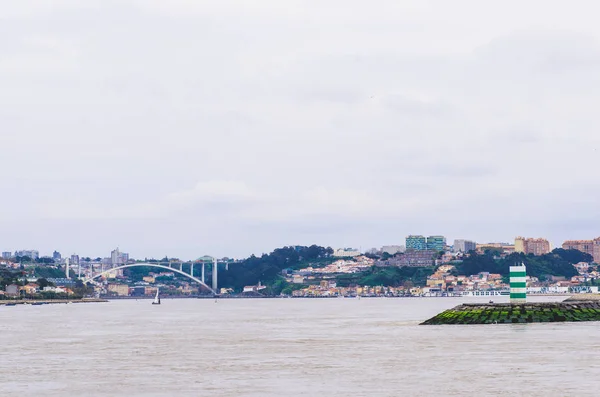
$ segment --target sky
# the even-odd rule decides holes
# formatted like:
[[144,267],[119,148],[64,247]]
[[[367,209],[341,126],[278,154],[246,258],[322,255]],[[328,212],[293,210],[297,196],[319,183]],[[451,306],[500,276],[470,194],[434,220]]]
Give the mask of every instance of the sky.
[[192,259],[205,254],[240,258],[288,245],[317,245],[366,249],[402,243],[408,234],[441,235],[484,242],[513,241],[515,236],[546,237],[557,247],[566,239],[585,239],[600,236],[600,187],[594,171],[600,169],[600,23],[600,3],[595,1],[515,0],[494,1],[466,0],[285,0],[169,0],[24,0],[0,2],[0,145],[1,151],[0,250],[39,249],[42,256],[58,249],[63,255],[108,256],[115,246],[137,258],[166,256]]

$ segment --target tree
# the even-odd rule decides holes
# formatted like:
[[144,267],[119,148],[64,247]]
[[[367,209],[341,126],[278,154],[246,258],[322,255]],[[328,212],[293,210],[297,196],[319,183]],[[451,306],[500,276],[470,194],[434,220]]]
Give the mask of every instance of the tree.
[[583,262],[592,263],[593,259],[592,255],[583,252],[578,250],[567,250],[560,248],[552,250],[552,254],[559,256],[562,259],[572,264],[577,264],[575,263]]
[[473,254],[466,258],[460,263],[456,265],[456,270],[453,274],[460,274],[468,276],[483,272],[496,273],[504,276],[508,276],[510,266],[522,263],[526,265],[528,275],[540,278],[540,280],[545,280],[549,275],[562,276],[569,278],[577,274],[577,272],[573,265],[572,261],[581,259],[586,257],[579,254],[588,255],[584,253],[567,253],[560,251],[538,256],[530,254],[526,255],[522,253],[513,253],[502,259],[495,259],[489,252],[483,255]]
[[[334,260],[331,256],[333,251],[330,247],[326,248],[315,245],[308,246],[288,246],[276,249],[269,254],[264,254],[259,257],[254,255],[229,267],[229,271],[220,273],[220,285],[226,288],[232,288],[239,291],[245,286],[256,285],[259,281],[270,287],[282,279],[282,271],[286,269],[300,269],[309,266],[319,267],[330,263]],[[278,292],[281,285],[277,287],[273,288],[271,292]],[[282,290],[287,287],[282,287],[281,292]]]
[[41,290],[42,289],[49,286],[54,286],[54,284],[50,282],[45,278],[38,278],[36,282],[39,286]]

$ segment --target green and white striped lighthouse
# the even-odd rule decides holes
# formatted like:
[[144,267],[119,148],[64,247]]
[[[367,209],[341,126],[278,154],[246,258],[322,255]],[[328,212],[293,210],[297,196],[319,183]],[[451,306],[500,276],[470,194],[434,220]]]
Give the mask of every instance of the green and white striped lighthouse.
[[510,303],[526,303],[526,268],[523,263],[519,266],[510,266]]

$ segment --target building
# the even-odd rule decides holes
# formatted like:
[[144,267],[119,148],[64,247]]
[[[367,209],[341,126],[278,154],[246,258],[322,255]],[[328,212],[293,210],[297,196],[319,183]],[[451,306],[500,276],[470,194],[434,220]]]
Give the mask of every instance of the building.
[[110,264],[116,266],[123,264],[122,261],[122,256],[119,250],[119,248],[114,249],[116,250],[111,251],[111,257]]
[[405,252],[406,248],[402,245],[389,245],[381,247],[381,251],[382,253],[386,253],[390,255],[393,255],[399,253]]
[[562,248],[567,250],[571,249],[578,250],[582,252],[587,253],[592,256],[595,263],[600,263],[600,237],[590,240],[567,240],[562,244]]
[[150,283],[155,283],[156,281],[155,277],[153,276],[143,276],[142,280],[145,282]]
[[125,264],[129,261],[129,254],[127,253],[123,253],[119,251],[119,248],[114,249],[116,250],[111,251],[111,253],[110,264],[114,266],[119,266]]
[[477,246],[476,242],[468,240],[460,239],[456,239],[454,240],[453,251],[456,252],[461,252],[465,253],[476,250]]
[[145,295],[151,295],[149,296],[155,295],[158,289],[157,287],[152,287],[146,286],[145,289]]
[[334,257],[351,257],[360,256],[361,252],[358,250],[350,248],[344,248],[342,249],[336,249],[333,254]]
[[418,267],[433,266],[435,263],[435,255],[439,252],[432,250],[408,250],[400,256],[392,257],[385,261],[381,262],[384,266],[395,266],[402,267],[406,266],[411,267]]
[[429,236],[427,239],[427,248],[428,250],[441,251],[445,250],[446,244],[446,238],[443,236]]
[[62,258],[60,252],[56,251],[54,251],[52,257],[52,259],[56,262],[60,262]]
[[8,251],[4,251],[6,252],[2,252],[2,258],[4,259],[8,259],[12,258],[12,253]]
[[525,238],[520,236],[515,238],[515,252],[519,252],[527,254],[542,255],[546,254],[550,252],[550,244],[548,240],[543,238]]
[[36,294],[39,290],[39,285],[34,283],[29,283],[22,287],[22,290],[23,288],[25,294],[29,295]]
[[106,272],[104,277],[107,279],[113,279],[121,277],[123,277],[123,269],[118,269],[116,270],[109,270]]
[[145,294],[145,287],[143,286],[135,286],[130,289],[131,292],[130,293],[131,296],[144,296]]
[[39,251],[37,250],[21,250],[15,252],[15,257],[28,257],[32,260],[37,260],[39,257]]
[[512,244],[498,242],[500,243],[492,243],[476,244],[476,251],[479,253],[483,253],[487,250],[496,250],[500,251],[505,254],[510,254],[515,252],[515,246]]
[[72,254],[70,260],[70,265],[73,266],[78,266],[80,262],[80,259],[78,255],[74,254]]
[[10,284],[12,285],[7,285],[5,289],[6,295],[11,296],[17,296],[20,294],[20,290],[19,286],[15,284]]
[[124,284],[108,284],[108,285],[107,289],[109,293],[113,293],[119,296],[128,296],[129,294],[129,289],[128,285]]
[[406,239],[406,250],[426,250],[427,248],[427,241],[425,237],[421,235],[409,235]]

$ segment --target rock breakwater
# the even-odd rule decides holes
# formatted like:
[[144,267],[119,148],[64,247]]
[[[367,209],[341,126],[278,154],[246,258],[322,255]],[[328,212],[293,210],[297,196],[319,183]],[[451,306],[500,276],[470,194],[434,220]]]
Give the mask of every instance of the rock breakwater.
[[600,321],[600,301],[570,301],[568,302],[512,304],[508,303],[492,304],[462,304],[451,309],[445,311],[420,324],[422,325],[469,324],[505,324],[528,323],[563,322]]

